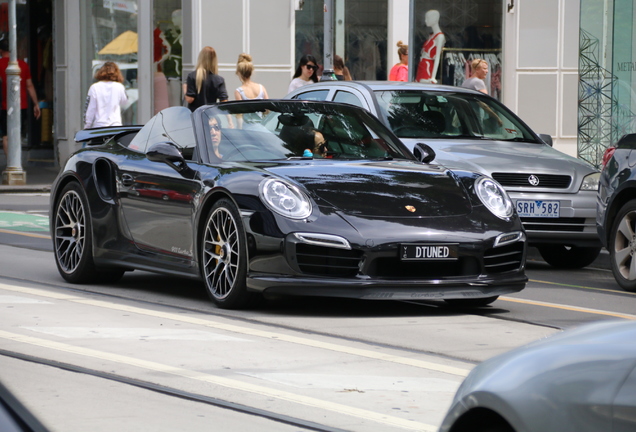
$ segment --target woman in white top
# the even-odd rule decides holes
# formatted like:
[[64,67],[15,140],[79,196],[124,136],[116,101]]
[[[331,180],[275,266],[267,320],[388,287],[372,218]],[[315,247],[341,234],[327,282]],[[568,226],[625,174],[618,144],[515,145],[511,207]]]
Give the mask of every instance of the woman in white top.
[[251,76],[254,70],[254,66],[250,55],[245,53],[239,54],[237,65],[236,74],[243,84],[235,90],[235,99],[238,100],[263,99],[267,99],[269,98],[265,87],[261,84],[251,81]]
[[85,124],[84,129],[99,127],[114,126],[122,126],[121,108],[128,100],[125,88],[123,84],[124,80],[121,71],[115,62],[107,62],[95,73],[95,79],[99,82],[93,83],[89,89],[86,104]]
[[317,71],[319,67],[314,56],[309,54],[304,56],[300,60],[299,65],[289,86],[288,93],[302,86],[313,83],[318,82]]

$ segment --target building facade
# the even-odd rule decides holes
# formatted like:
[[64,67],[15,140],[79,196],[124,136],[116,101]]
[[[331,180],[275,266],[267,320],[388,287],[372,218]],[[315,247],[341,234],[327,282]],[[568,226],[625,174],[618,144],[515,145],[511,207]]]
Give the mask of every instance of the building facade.
[[[250,53],[255,66],[254,80],[265,85],[271,98],[284,97],[300,56],[311,53],[322,61],[324,0],[55,0],[53,10],[54,34],[55,146],[57,162],[61,165],[77,147],[72,137],[82,128],[85,98],[95,70],[104,60],[118,61],[125,75],[129,101],[124,111],[124,123],[143,124],[162,108],[182,104],[184,76],[194,69],[198,52],[205,46],[213,46],[218,54],[220,74],[225,78],[230,98],[240,83],[234,72],[239,53]],[[418,68],[425,45],[433,30],[426,18],[428,11],[439,11],[438,25],[446,39],[434,78],[443,84],[458,85],[466,75],[466,61],[478,57],[488,59],[491,71],[487,81],[491,94],[517,113],[538,133],[551,134],[556,148],[574,156],[589,148],[609,145],[611,134],[592,143],[580,141],[581,121],[579,98],[580,32],[597,8],[608,15],[608,5],[625,0],[414,0],[414,54]],[[397,41],[410,41],[409,24],[410,0],[334,0],[334,53],[342,57],[355,79],[386,79],[391,66],[398,62]],[[620,48],[631,57],[632,46]],[[633,20],[619,24],[631,28]],[[606,28],[599,31],[608,37]],[[626,100],[622,93],[618,101]]]

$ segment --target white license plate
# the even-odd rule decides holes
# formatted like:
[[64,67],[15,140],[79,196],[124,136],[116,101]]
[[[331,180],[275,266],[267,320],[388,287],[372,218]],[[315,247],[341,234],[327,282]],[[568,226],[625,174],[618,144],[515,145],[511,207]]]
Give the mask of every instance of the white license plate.
[[516,203],[516,208],[517,212],[520,217],[555,218],[559,218],[560,202],[558,201],[530,200],[518,200]]

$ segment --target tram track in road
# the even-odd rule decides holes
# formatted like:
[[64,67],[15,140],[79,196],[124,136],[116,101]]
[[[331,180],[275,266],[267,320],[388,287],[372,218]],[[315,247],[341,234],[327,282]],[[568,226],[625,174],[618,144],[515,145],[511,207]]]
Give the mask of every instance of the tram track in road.
[[316,423],[290,416],[250,406],[190,392],[133,378],[58,361],[47,359],[0,348],[0,356],[10,357],[19,360],[95,377],[128,385],[169,396],[213,406],[267,419],[307,430],[322,432],[346,432],[346,430]]

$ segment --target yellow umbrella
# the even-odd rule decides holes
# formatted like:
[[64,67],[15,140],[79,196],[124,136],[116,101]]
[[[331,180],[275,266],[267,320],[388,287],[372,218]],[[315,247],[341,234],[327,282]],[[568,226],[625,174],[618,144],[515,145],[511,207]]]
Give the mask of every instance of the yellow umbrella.
[[98,52],[98,54],[109,54],[122,55],[126,54],[137,53],[138,49],[138,37],[137,33],[130,31],[125,31],[118,36],[106,45],[103,49]]

